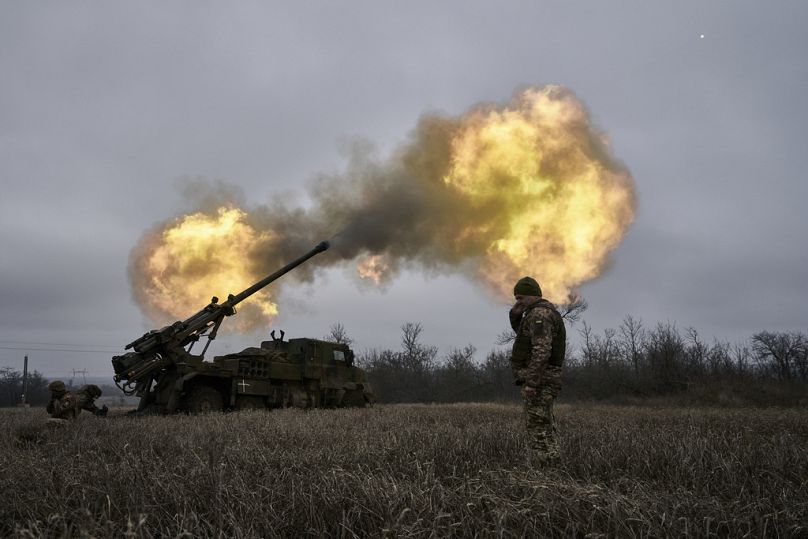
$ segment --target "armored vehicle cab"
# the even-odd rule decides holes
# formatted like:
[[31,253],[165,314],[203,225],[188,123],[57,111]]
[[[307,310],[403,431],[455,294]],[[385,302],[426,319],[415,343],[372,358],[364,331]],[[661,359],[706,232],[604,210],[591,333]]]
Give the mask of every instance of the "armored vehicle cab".
[[248,348],[240,352],[214,358],[213,363],[225,372],[232,373],[223,384],[214,380],[201,382],[216,384],[225,397],[225,405],[239,409],[258,408],[298,407],[302,408],[325,407],[362,406],[373,403],[374,397],[362,369],[353,366],[354,353],[347,345],[307,338],[285,340],[280,338],[262,342],[260,348]]

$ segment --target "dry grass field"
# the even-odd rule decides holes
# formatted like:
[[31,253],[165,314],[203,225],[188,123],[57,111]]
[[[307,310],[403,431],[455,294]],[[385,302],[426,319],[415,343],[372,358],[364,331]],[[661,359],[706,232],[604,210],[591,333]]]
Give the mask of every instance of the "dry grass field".
[[5,410],[0,415],[0,537],[92,536],[101,537],[321,537],[541,536],[578,537],[808,537],[808,413],[801,409],[689,409],[562,405],[557,410],[565,459],[557,470],[534,470],[525,464],[526,438],[517,406],[485,404],[379,406],[363,410],[245,412],[194,417],[128,417],[119,412],[105,419],[85,416],[70,429],[45,424],[43,410]]

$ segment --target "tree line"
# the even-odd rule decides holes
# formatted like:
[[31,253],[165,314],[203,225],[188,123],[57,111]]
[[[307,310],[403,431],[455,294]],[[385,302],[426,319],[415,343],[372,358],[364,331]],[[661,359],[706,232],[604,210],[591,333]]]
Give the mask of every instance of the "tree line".
[[[23,375],[18,371],[10,367],[0,367],[0,407],[4,407],[15,406],[21,402],[23,391]],[[48,402],[50,394],[47,388],[49,381],[42,376],[38,371],[28,372],[26,402],[33,406],[40,405],[44,406]]]
[[[598,335],[586,322],[573,329],[583,309],[561,310],[568,321],[568,335],[574,329],[579,335],[578,344],[572,346],[568,340],[561,399],[624,401],[663,399],[719,404],[808,405],[808,333],[761,331],[742,342],[732,343],[715,339],[708,341],[694,328],[679,329],[675,323],[660,323],[647,328],[640,319],[627,315],[617,329],[607,329]],[[514,386],[509,359],[513,332],[508,331],[500,335],[497,347],[480,360],[476,359],[477,350],[471,345],[453,349],[441,357],[436,347],[423,343],[423,325],[411,322],[401,326],[401,343],[398,349],[372,349],[358,354],[357,363],[366,370],[367,376],[381,402],[395,403],[408,402],[512,401],[520,399],[518,388]],[[327,338],[334,339],[335,328],[340,342],[350,342],[342,324],[336,324]]]
[[[715,339],[708,341],[693,327],[682,329],[669,322],[646,327],[640,319],[627,315],[616,329],[607,329],[598,335],[586,321],[574,329],[586,304],[582,304],[561,310],[568,322],[568,336],[575,329],[579,336],[578,345],[567,344],[562,399],[619,401],[669,398],[719,404],[808,405],[808,333],[761,331],[742,342],[732,343]],[[357,354],[357,364],[363,368],[380,401],[388,403],[419,402],[518,401],[519,393],[513,382],[509,358],[513,331],[502,332],[497,341],[498,346],[479,360],[474,345],[454,348],[441,356],[437,347],[426,344],[423,339],[423,325],[410,321],[402,326],[400,345],[398,349],[371,349]],[[23,389],[22,374],[10,367],[0,367],[0,407],[13,406],[21,401]],[[48,380],[36,371],[29,373],[26,400],[31,405],[45,405],[49,397]],[[342,324],[336,323],[324,339],[351,345],[352,340]]]

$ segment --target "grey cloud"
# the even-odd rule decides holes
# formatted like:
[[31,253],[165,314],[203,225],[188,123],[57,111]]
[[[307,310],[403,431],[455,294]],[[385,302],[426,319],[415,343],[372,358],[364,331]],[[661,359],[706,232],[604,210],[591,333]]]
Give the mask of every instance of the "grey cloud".
[[[420,113],[436,109],[457,115],[475,102],[506,100],[514,89],[527,84],[560,83],[573,89],[612,138],[616,154],[631,168],[639,189],[639,216],[604,277],[582,288],[591,306],[586,318],[597,327],[615,327],[625,314],[695,326],[705,335],[736,338],[760,329],[808,329],[802,297],[808,285],[804,170],[808,169],[804,140],[808,109],[804,104],[807,5],[801,1],[708,3],[694,1],[674,4],[538,3],[455,2],[390,6],[364,3],[243,3],[223,5],[181,2],[155,9],[149,3],[5,3],[0,9],[0,69],[6,75],[0,93],[0,244],[1,339],[63,341],[80,332],[83,343],[124,342],[147,329],[125,286],[128,253],[144,230],[188,207],[173,185],[176,178],[201,176],[239,186],[247,203],[264,204],[278,193],[291,193],[306,205],[305,186],[320,174],[345,170],[339,142],[359,135],[376,143],[382,154],[402,141]],[[416,318],[425,324],[425,336],[444,348],[472,342],[485,351],[506,322],[502,308],[464,280],[429,279],[404,271],[385,294],[358,291],[339,271],[316,279],[316,294],[295,296],[313,314],[277,321],[296,333],[323,333],[331,321],[343,321],[361,346],[397,346],[399,324]],[[0,365],[17,364],[21,351],[0,351]],[[66,369],[66,359],[53,356],[38,369]],[[101,375],[110,361],[102,356],[88,360]],[[78,305],[81,316],[68,317]]]

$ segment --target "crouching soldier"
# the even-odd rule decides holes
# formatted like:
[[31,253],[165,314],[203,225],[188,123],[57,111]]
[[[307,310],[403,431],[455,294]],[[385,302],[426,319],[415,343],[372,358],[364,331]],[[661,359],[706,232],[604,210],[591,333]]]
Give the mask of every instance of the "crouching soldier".
[[81,387],[77,394],[77,415],[82,409],[90,412],[97,416],[106,416],[108,412],[108,408],[105,404],[99,409],[95,404],[95,400],[101,396],[102,390],[97,385],[89,384]]
[[82,410],[86,410],[91,412],[97,416],[105,416],[109,410],[105,404],[102,408],[96,407],[94,401],[103,393],[97,385],[91,384],[83,386],[76,394],[69,392],[63,382],[58,380],[49,384],[48,388],[51,393],[51,398],[46,408],[52,419],[59,420],[75,419]]

